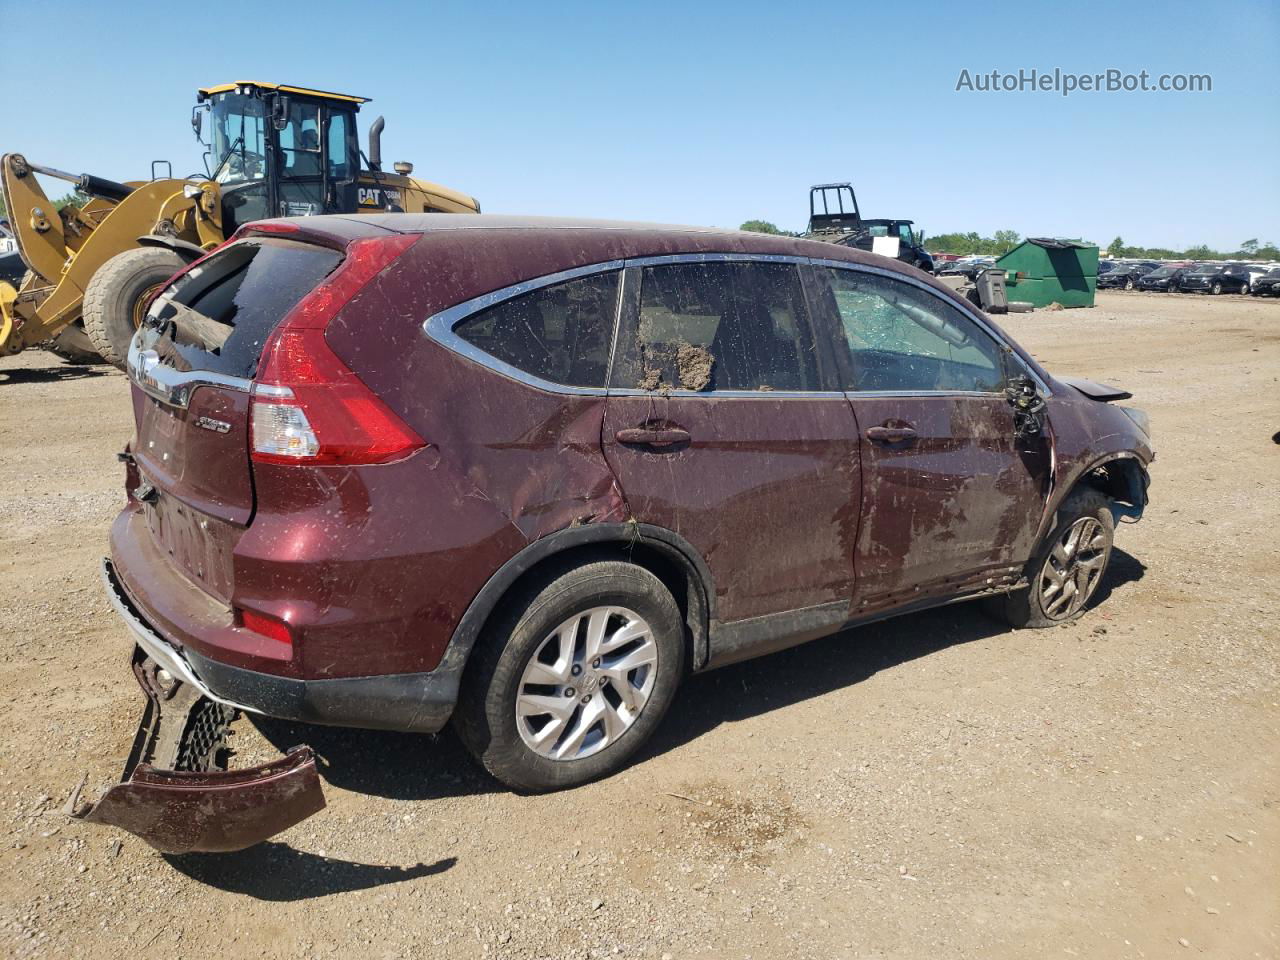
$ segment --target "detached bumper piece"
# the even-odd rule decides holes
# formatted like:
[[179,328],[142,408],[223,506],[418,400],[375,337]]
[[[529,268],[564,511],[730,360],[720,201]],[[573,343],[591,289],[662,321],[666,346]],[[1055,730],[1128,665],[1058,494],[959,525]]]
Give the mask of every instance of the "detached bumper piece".
[[228,852],[249,848],[322,810],[325,803],[312,749],[297,745],[276,761],[241,770],[227,770],[227,736],[238,711],[212,701],[161,668],[141,646],[134,649],[132,668],[148,700],[120,783],[110,788],[97,803],[74,814],[89,822],[119,827],[136,835],[162,853]]

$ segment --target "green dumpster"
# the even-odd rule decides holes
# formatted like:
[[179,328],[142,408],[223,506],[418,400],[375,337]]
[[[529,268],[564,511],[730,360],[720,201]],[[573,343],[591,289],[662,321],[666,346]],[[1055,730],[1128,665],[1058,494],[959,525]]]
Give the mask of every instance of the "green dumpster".
[[996,266],[1006,271],[1006,291],[1008,300],[1030,302],[1037,308],[1046,307],[1055,302],[1065,307],[1090,307],[1094,305],[1098,259],[1098,246],[1077,240],[1053,238],[1029,238],[996,260]]

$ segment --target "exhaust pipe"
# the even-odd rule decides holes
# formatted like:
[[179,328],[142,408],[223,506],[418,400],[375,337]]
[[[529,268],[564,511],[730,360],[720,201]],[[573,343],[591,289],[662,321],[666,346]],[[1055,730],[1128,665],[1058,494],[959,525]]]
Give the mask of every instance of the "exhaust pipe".
[[368,136],[369,143],[368,160],[372,172],[381,172],[381,153],[380,142],[381,134],[385,126],[384,116],[379,115],[370,126]]

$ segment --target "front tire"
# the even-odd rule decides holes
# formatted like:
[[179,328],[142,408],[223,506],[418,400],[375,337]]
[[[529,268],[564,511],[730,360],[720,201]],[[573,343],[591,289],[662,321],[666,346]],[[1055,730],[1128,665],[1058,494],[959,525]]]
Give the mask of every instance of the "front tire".
[[1211,295],[1220,295],[1222,291],[1222,284],[1219,282],[1215,282],[1211,287],[1210,291]]
[[618,771],[653,732],[671,703],[685,667],[684,625],[678,606],[662,582],[646,569],[620,561],[596,561],[571,569],[540,588],[528,590],[509,604],[509,612],[485,630],[467,670],[453,720],[463,743],[495,778],[517,790],[540,792],[575,786]]
[[1054,528],[1036,550],[1025,568],[1030,587],[987,600],[987,611],[1017,628],[1045,628],[1068,622],[1080,616],[1100,585],[1110,559],[1114,538],[1114,520],[1107,497],[1094,489],[1084,488],[1071,494],[1058,509]]
[[112,257],[95,272],[87,285],[83,302],[84,331],[103,358],[120,369],[124,369],[131,339],[141,323],[145,304],[149,296],[174,274],[186,266],[186,261],[174,251],[161,247],[143,247],[125,251]]
[[1134,280],[1130,278],[1125,281],[1124,288],[1127,291],[1132,291],[1135,285]]

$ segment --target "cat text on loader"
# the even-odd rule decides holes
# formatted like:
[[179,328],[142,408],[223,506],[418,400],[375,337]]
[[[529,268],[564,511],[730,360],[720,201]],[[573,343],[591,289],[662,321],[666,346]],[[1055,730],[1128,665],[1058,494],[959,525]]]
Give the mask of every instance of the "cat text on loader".
[[[365,98],[276,84],[241,82],[200,89],[191,119],[197,137],[205,145],[206,174],[120,183],[87,174],[77,175],[30,162],[18,153],[5,154],[0,161],[0,187],[26,273],[19,287],[0,281],[0,356],[45,342],[65,358],[83,361],[97,355],[122,368],[149,295],[175,272],[224,241],[242,224],[268,217],[388,211],[478,213],[476,199],[442,186],[410,178],[412,164],[395,162],[393,174],[381,170],[381,116],[370,127],[368,156],[361,157],[355,116]],[[35,174],[70,181],[89,202],[56,210],[37,182]]]

